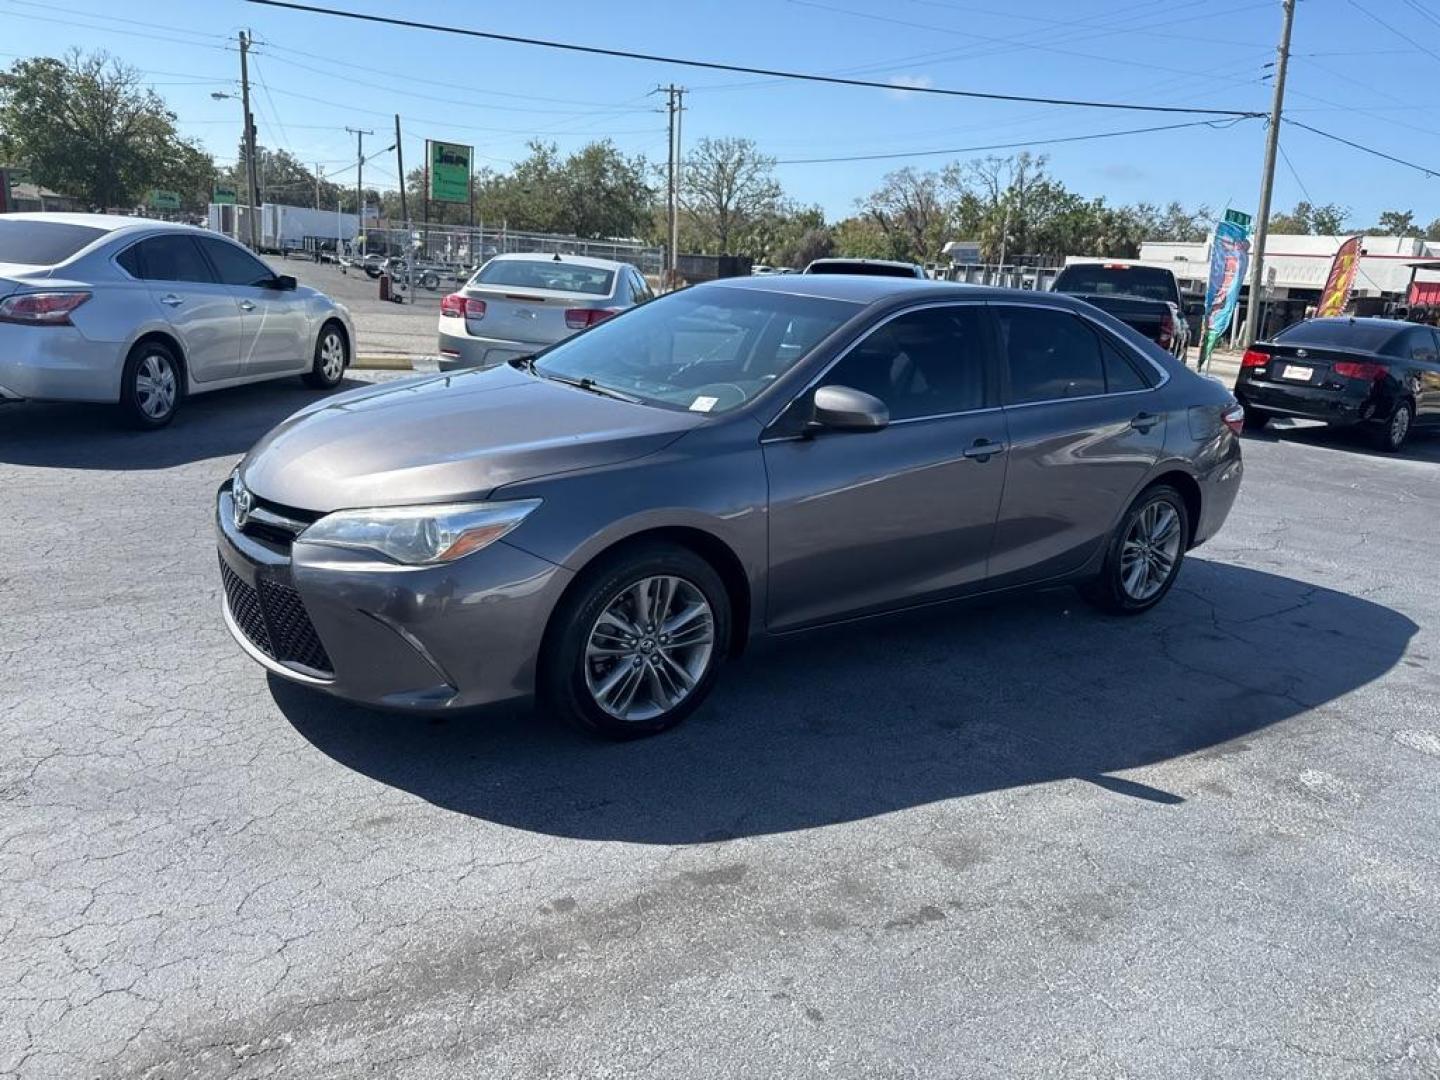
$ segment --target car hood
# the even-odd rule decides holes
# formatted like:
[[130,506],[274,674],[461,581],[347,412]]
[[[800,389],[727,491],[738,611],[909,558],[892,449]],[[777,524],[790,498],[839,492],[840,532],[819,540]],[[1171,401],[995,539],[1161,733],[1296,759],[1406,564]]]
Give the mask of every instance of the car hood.
[[615,464],[656,452],[704,421],[700,415],[625,402],[537,377],[507,366],[487,370],[409,379],[380,384],[331,397],[293,415],[267,434],[240,463],[245,483],[258,497],[289,507],[316,512],[482,498],[501,486],[547,475]]

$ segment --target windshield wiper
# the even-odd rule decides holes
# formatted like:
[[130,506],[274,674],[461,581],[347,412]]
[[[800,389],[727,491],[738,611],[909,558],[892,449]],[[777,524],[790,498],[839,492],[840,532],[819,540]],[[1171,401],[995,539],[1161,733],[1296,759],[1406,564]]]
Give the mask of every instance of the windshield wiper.
[[589,392],[634,404],[644,404],[643,399],[616,389],[600,384],[587,377],[577,379],[538,369],[532,362],[528,369],[532,374]]

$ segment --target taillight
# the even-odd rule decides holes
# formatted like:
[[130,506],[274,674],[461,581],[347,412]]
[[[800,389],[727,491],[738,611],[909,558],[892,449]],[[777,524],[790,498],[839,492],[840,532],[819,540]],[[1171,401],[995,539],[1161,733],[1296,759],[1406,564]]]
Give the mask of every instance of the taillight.
[[1242,368],[1256,368],[1265,366],[1271,361],[1271,356],[1264,352],[1254,349],[1248,349],[1243,353],[1241,364]]
[[467,297],[462,293],[453,293],[442,298],[441,305],[441,315],[447,317],[454,317],[480,319],[484,318],[486,311],[485,301]]
[[79,291],[63,292],[41,292],[14,294],[0,301],[0,321],[30,325],[71,325],[70,314],[89,299],[92,293]]
[[1160,327],[1160,337],[1159,344],[1163,347],[1169,348],[1174,339],[1176,326],[1173,314],[1168,310],[1162,315]]
[[1237,402],[1231,405],[1222,415],[1222,421],[1234,434],[1241,434],[1244,426],[1245,411],[1242,405]]
[[1369,381],[1375,381],[1385,378],[1388,374],[1388,367],[1384,364],[1368,362],[1340,361],[1332,364],[1332,369],[1335,374],[1343,377]]
[[577,330],[584,329],[603,321],[618,313],[617,309],[589,308],[585,309],[570,309],[565,312],[565,321],[568,328]]

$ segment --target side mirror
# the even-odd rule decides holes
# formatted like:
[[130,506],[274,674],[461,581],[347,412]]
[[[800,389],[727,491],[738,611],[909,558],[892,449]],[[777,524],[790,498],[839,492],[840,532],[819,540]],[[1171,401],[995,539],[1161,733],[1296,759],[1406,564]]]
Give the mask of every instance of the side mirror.
[[812,419],[808,426],[810,430],[821,429],[840,431],[876,431],[885,428],[889,422],[888,407],[881,400],[865,392],[839,385],[825,385],[814,392]]
[[271,284],[271,288],[281,291],[294,291],[297,287],[297,280],[294,276],[286,275],[276,275]]

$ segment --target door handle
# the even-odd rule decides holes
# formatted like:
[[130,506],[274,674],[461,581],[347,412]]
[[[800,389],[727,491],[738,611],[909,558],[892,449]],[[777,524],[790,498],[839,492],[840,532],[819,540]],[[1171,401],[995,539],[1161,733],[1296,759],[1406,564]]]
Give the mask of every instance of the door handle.
[[171,307],[177,307],[183,302],[181,298],[172,293],[161,297],[159,302]]
[[1160,422],[1160,417],[1156,415],[1142,412],[1131,420],[1129,426],[1143,433],[1147,433]]
[[1006,449],[1004,444],[981,439],[962,451],[964,457],[974,459],[987,460],[992,456],[1004,453]]
[[242,311],[249,312],[255,310],[256,304],[249,299],[240,301],[239,306]]

